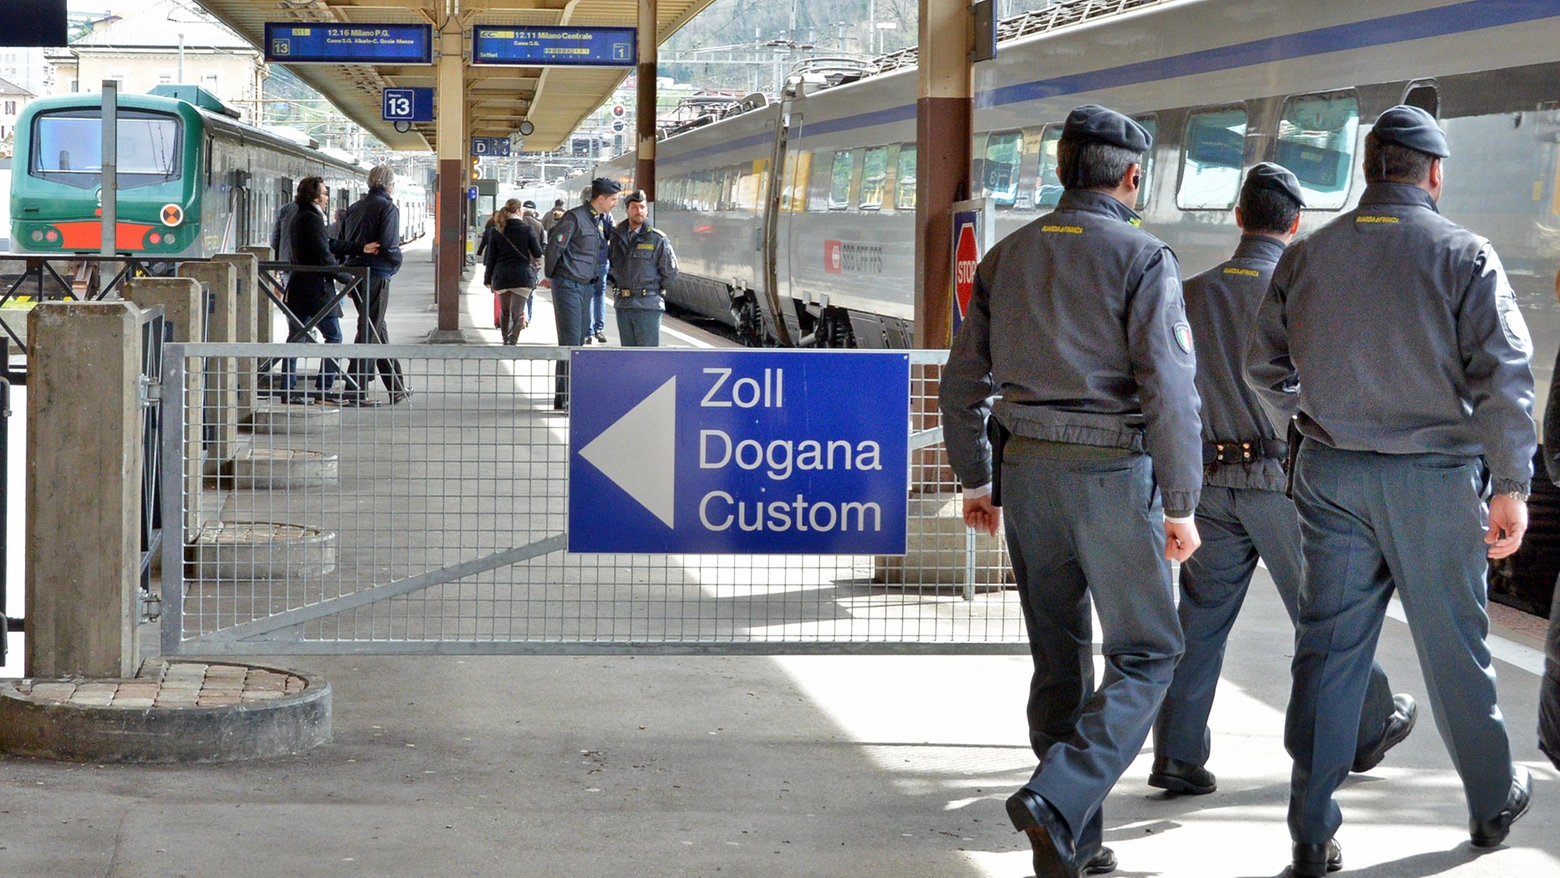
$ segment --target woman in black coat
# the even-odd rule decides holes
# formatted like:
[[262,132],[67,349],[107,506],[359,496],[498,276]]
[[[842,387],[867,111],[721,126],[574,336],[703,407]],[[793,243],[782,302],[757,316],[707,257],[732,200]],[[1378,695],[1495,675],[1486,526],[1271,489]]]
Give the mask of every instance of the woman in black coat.
[[537,282],[533,261],[543,255],[541,245],[534,232],[519,216],[506,210],[502,227],[495,226],[484,255],[485,276],[484,283],[499,297],[501,309],[501,326],[504,345],[516,345],[520,331],[527,324],[524,317],[528,298]]
[[[339,264],[337,257],[377,253],[378,241],[365,245],[331,239],[327,236],[325,210],[329,203],[329,190],[320,176],[310,176],[300,181],[295,199],[298,209],[290,225],[292,263],[296,265],[331,266]],[[343,313],[338,302],[332,306],[335,295],[334,278],[329,272],[293,272],[288,277],[284,301],[299,322],[291,323],[289,342],[302,342],[309,339],[301,333],[303,326],[329,305],[331,310],[317,323],[326,344],[339,344],[343,341],[339,320]],[[338,367],[333,358],[323,358],[317,388],[322,393],[329,390]],[[294,359],[286,360],[284,386],[290,392],[294,387]]]

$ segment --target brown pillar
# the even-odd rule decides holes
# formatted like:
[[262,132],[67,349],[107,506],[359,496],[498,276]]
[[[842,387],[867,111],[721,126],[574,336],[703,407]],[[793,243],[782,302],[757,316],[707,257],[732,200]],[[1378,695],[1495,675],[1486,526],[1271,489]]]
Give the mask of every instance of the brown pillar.
[[657,31],[657,0],[639,0],[636,112],[637,162],[635,182],[637,188],[644,190],[649,201],[653,204],[656,199],[655,159],[656,155],[656,83],[658,60]]
[[437,306],[437,328],[432,341],[456,341],[460,339],[459,318],[460,314],[461,276],[465,260],[463,224],[466,214],[465,200],[466,176],[464,164],[467,148],[464,84],[464,33],[457,18],[452,15],[441,31],[437,81],[437,139],[438,175],[436,244],[438,260],[435,281],[435,298]]
[[947,348],[951,342],[952,264],[951,252],[951,212],[953,203],[969,195],[973,107],[970,52],[973,47],[971,15],[965,0],[920,0],[917,124],[916,280],[915,345],[921,348]]

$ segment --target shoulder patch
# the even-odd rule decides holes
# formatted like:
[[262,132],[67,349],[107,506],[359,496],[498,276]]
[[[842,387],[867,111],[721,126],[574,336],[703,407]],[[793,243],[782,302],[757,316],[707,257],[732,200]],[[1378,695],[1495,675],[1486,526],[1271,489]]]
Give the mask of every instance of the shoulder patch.
[[1174,325],[1172,332],[1177,345],[1185,354],[1193,354],[1193,338],[1190,326],[1186,322],[1181,322]]
[[1260,272],[1256,270],[1234,267],[1226,267],[1222,272],[1227,275],[1236,275],[1250,277],[1260,277]]

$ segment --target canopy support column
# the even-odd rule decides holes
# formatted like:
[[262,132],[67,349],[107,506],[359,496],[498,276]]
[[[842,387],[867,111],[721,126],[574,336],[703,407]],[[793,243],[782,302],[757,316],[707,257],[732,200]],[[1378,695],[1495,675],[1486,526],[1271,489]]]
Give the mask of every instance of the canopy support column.
[[919,0],[919,45],[917,127],[917,157],[915,345],[920,348],[947,348],[951,342],[952,273],[951,214],[953,203],[968,197],[973,113],[971,51],[973,47],[973,30],[967,0]]
[[652,206],[656,199],[656,83],[658,59],[657,32],[658,0],[638,0],[639,16],[638,20],[636,128],[637,146],[636,188],[643,190]]
[[458,17],[451,15],[440,32],[440,56],[437,63],[437,148],[438,168],[436,245],[437,253],[437,271],[435,281],[435,298],[437,306],[437,327],[433,340],[461,340],[459,322],[462,273],[465,261],[462,232],[466,214],[465,196],[467,187],[464,76],[464,33]]

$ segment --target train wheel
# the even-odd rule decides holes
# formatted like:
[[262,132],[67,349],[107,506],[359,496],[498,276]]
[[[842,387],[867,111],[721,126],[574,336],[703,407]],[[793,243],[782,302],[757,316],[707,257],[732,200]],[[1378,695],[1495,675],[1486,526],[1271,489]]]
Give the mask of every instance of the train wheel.
[[738,339],[745,347],[765,347],[765,338],[762,317],[755,297],[750,292],[734,302],[734,309]]

